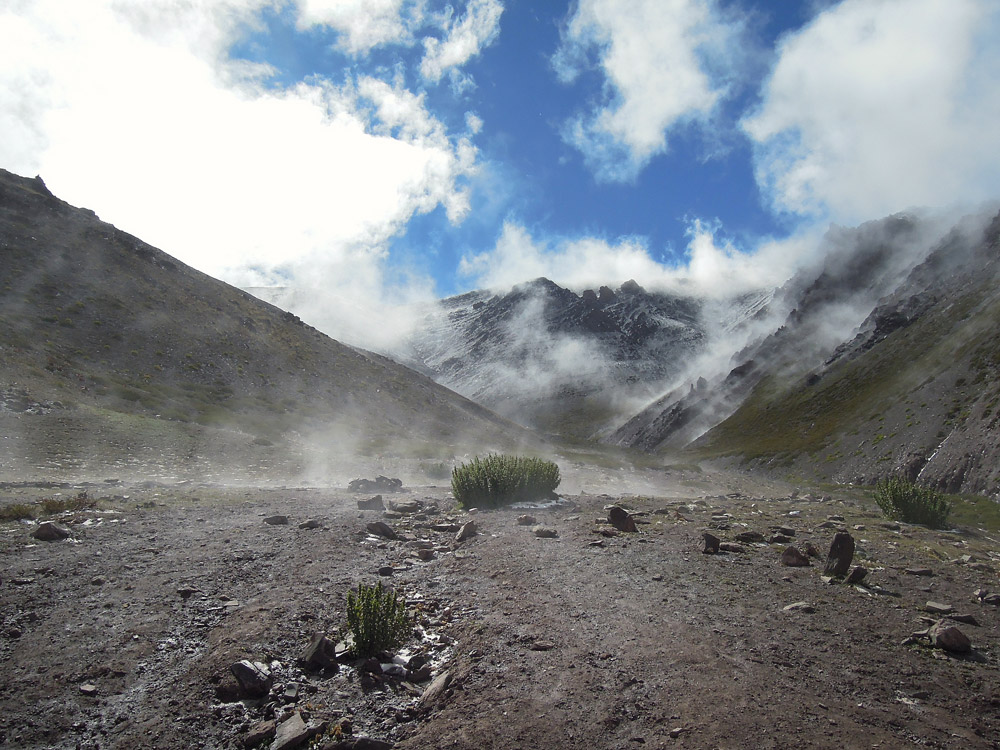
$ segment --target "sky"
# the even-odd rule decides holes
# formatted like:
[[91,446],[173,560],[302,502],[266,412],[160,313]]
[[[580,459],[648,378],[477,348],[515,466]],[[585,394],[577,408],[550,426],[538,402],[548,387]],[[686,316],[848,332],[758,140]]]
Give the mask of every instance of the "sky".
[[645,286],[716,296],[782,281],[819,246],[817,238],[832,224],[852,225],[918,206],[965,207],[1000,198],[1000,3],[996,0],[549,0],[0,0],[0,167],[27,176],[41,175],[53,192],[205,272],[241,287],[279,286],[296,291],[288,303],[318,328],[353,343],[384,349],[408,321],[407,305],[484,287],[504,288],[541,275],[578,290],[635,279]]

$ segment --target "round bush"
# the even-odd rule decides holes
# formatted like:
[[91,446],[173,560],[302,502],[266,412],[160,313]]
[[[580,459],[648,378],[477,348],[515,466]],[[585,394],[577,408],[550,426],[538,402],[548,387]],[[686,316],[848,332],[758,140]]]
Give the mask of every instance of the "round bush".
[[538,500],[552,496],[561,479],[558,466],[553,462],[541,459],[499,454],[490,454],[485,457],[476,457],[469,463],[455,467],[452,473],[452,489],[455,497],[461,507],[494,507],[515,502]]
[[890,519],[937,528],[944,528],[953,505],[940,492],[897,477],[890,477],[876,484],[874,498],[883,515]]

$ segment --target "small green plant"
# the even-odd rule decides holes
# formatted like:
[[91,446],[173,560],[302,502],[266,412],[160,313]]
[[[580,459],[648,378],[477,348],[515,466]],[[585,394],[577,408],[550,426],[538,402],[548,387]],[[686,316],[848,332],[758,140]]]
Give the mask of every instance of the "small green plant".
[[541,459],[490,453],[486,458],[476,457],[469,463],[455,467],[452,473],[452,490],[455,497],[461,507],[495,507],[507,503],[536,500],[551,495],[561,480],[558,466],[553,462]]
[[36,515],[31,505],[24,503],[18,503],[4,506],[0,510],[0,521],[33,520]]
[[890,477],[877,483],[875,488],[874,499],[884,516],[891,519],[938,528],[945,527],[953,504],[939,491],[921,486],[899,477]]
[[392,649],[407,641],[411,631],[411,624],[405,612],[405,603],[394,591],[385,589],[379,581],[375,586],[359,584],[356,592],[349,592],[347,600],[347,613],[348,627],[353,636],[354,644],[353,649],[356,655],[370,657],[381,651]]

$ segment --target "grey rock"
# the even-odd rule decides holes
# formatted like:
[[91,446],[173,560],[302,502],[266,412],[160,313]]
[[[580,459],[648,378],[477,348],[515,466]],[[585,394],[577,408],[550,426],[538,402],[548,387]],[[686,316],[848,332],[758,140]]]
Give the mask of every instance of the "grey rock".
[[789,546],[783,552],[781,556],[781,561],[783,565],[791,567],[806,567],[811,566],[811,562],[808,556],[793,546]]
[[264,518],[264,523],[271,525],[287,525],[289,521],[287,516],[281,515],[275,515]]
[[623,508],[613,504],[608,510],[608,521],[618,530],[624,532],[636,532],[637,528],[633,519],[629,513]]
[[853,536],[847,532],[838,532],[835,536],[830,549],[824,571],[825,575],[840,577],[847,575],[853,560],[855,549],[855,542]]
[[248,660],[242,660],[230,665],[230,671],[237,680],[243,693],[251,697],[262,697],[267,695],[273,684],[273,678],[268,667],[260,662],[252,662]]
[[384,577],[388,577],[393,575],[395,571],[391,566],[383,566],[378,569],[378,575]]
[[455,539],[456,542],[462,542],[478,534],[476,525],[474,521],[468,521],[460,527],[456,534]]
[[756,543],[763,543],[765,540],[763,534],[755,531],[746,531],[737,534],[735,537],[736,541],[749,544]]
[[65,539],[70,536],[70,532],[64,527],[54,522],[48,521],[44,521],[38,525],[38,527],[32,531],[31,536],[40,541],[55,541]]
[[932,569],[928,568],[908,568],[904,570],[906,574],[923,577],[929,577],[934,575]]
[[543,538],[558,538],[558,531],[552,528],[539,525],[532,528],[532,532],[536,537]]
[[98,688],[95,685],[88,683],[79,686],[79,690],[81,694],[85,696],[90,697],[96,696],[98,692]]
[[320,528],[322,527],[322,523],[316,519],[310,519],[299,524],[298,528],[301,529],[308,530]]
[[807,614],[815,613],[815,608],[809,603],[804,601],[800,601],[784,606],[782,611],[797,612],[801,612]]
[[375,521],[367,524],[366,528],[369,533],[391,540],[395,540],[399,538],[396,533],[389,525],[382,521]]
[[274,720],[269,720],[258,723],[250,729],[249,733],[244,737],[243,742],[244,747],[250,750],[272,740],[275,736],[277,724]]
[[847,577],[845,582],[850,585],[859,584],[864,580],[868,573],[868,569],[863,566],[858,565],[852,569]]
[[358,508],[364,510],[381,510],[385,509],[382,495],[378,494],[368,499],[357,501]]
[[399,501],[390,499],[384,501],[385,508],[389,511],[401,514],[411,514],[418,513],[422,506],[419,500],[414,499]]
[[719,543],[719,551],[726,552],[737,553],[737,554],[746,552],[748,550],[742,545],[735,542],[727,542],[729,541]]
[[536,524],[536,520],[534,516],[528,515],[526,514],[518,516],[517,521],[517,525],[524,526],[532,526]]
[[787,545],[792,541],[792,537],[782,534],[774,534],[768,539],[768,543],[773,544],[783,544]]
[[439,702],[453,681],[453,676],[450,670],[445,670],[434,679],[423,692],[418,702],[419,708],[428,708]]
[[431,549],[421,548],[414,551],[417,558],[423,561],[429,561],[435,559],[435,552]]
[[939,615],[948,615],[955,612],[955,608],[953,606],[933,601],[927,601],[924,607],[925,611]]
[[719,552],[720,548],[721,540],[713,534],[704,531],[703,535],[704,545],[703,554],[715,554]]
[[932,645],[938,648],[957,653],[968,653],[971,649],[971,640],[960,630],[955,626],[946,624],[944,621],[940,621],[929,629],[928,636],[931,640]]
[[295,713],[277,726],[274,740],[270,746],[271,750],[290,750],[301,745],[309,739],[311,734],[310,729],[303,720],[299,711]]
[[336,647],[334,643],[322,633],[315,633],[306,649],[300,657],[300,662],[308,668],[317,670],[334,669],[338,668]]

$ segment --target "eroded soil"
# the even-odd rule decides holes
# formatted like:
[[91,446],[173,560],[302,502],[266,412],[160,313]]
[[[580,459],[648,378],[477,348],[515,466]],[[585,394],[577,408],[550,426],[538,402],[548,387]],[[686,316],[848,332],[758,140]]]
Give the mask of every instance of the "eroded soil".
[[[677,482],[662,474],[638,496],[624,494],[609,475],[609,494],[597,494],[592,482],[567,483],[587,490],[549,508],[462,513],[443,487],[410,488],[398,498],[421,500],[423,513],[398,517],[356,507],[359,496],[340,488],[226,488],[209,485],[49,487],[7,485],[0,489],[0,503],[86,491],[99,507],[60,519],[73,532],[70,541],[36,542],[25,523],[0,524],[0,745],[23,748],[242,748],[248,732],[261,721],[299,711],[314,722],[348,720],[354,735],[389,741],[399,748],[606,748],[881,747],[994,748],[1000,745],[1000,608],[976,601],[976,589],[999,590],[1000,545],[988,534],[969,529],[954,533],[904,526],[891,530],[875,511],[838,494],[826,501],[720,474]],[[436,675],[448,669],[452,686],[437,700],[419,703],[428,683],[360,673],[348,660],[335,674],[307,672],[296,663],[315,631],[336,637],[345,620],[345,596],[359,582],[372,582],[388,567],[381,579],[406,595],[423,636],[408,644],[409,652],[426,652]],[[769,536],[775,526],[789,526],[800,549],[811,541],[824,556],[837,529],[850,530],[873,589],[823,582],[823,559],[806,569],[781,565],[782,544],[749,543],[741,553],[702,554],[702,532],[708,529],[726,541],[749,529]],[[973,642],[973,654],[959,658],[922,645],[900,645],[908,635],[925,627],[927,601],[950,604],[979,623],[957,625]],[[268,698],[239,700],[228,666],[241,658],[270,663],[276,684]],[[612,534],[604,506],[619,501],[634,513],[639,532]],[[457,544],[453,532],[428,528],[472,519],[479,535]],[[366,524],[382,519],[405,538],[393,542],[366,533]],[[527,512],[559,536],[541,539],[516,519]],[[420,539],[431,541],[433,560],[416,557]],[[286,514],[289,524],[271,526],[263,518]],[[323,522],[319,529],[297,528],[308,518]],[[813,612],[782,609],[804,600]],[[284,697],[290,684],[298,686],[298,697]],[[905,572],[929,567],[931,576]]]

